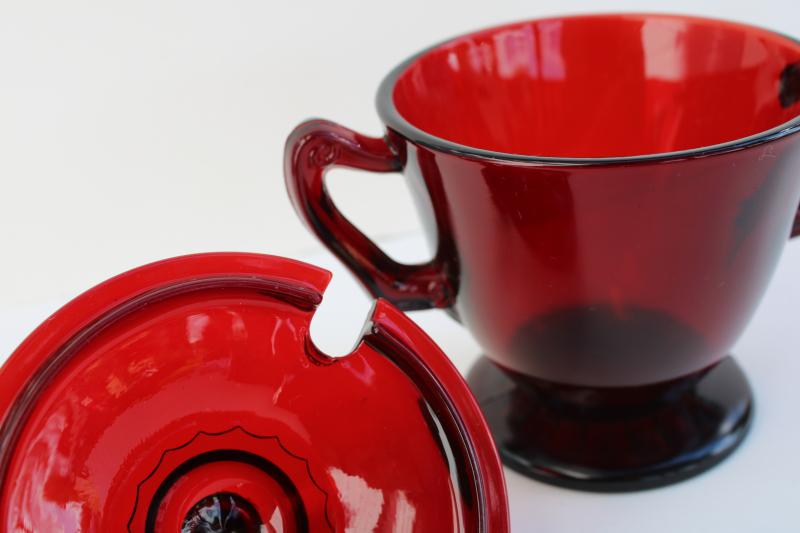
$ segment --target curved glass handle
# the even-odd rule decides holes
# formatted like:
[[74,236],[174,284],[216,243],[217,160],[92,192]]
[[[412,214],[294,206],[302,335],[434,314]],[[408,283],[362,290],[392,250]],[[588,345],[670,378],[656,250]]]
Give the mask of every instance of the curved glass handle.
[[[788,108],[800,101],[800,62],[796,62],[787,65],[783,70],[780,77],[779,88],[779,100],[783,108]],[[800,236],[800,209],[799,207],[792,229],[791,238]]]
[[337,124],[323,120],[311,120],[301,124],[290,134],[285,147],[284,170],[288,192],[297,213],[320,239],[360,280],[374,296],[386,298],[402,310],[410,310],[452,306],[452,293],[443,266],[438,258],[426,263],[411,265],[398,263],[389,257],[340,213],[330,197],[324,183],[324,176],[327,169],[338,166],[377,172],[401,171],[404,163],[383,138],[366,137]]
[[795,218],[794,223],[792,230],[791,236],[792,238],[800,236],[800,208],[798,208],[798,211]]

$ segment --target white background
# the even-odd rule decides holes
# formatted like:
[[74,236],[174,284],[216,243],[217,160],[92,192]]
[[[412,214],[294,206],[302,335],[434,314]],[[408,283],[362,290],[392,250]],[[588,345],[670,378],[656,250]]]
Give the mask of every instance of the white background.
[[[367,134],[380,135],[382,129],[374,109],[374,93],[383,75],[406,56],[451,35],[514,19],[599,10],[683,12],[740,20],[800,36],[800,1],[721,1],[479,1],[212,1],[160,2],[0,1],[0,362],[39,320],[70,297],[116,273],[164,257],[199,251],[242,250],[312,258],[317,262],[336,267],[294,215],[284,192],[282,169],[283,141],[295,124],[313,115],[328,118]],[[736,349],[759,394],[759,419],[747,445],[724,466],[696,481],[640,495],[598,496],[551,489],[508,473],[515,531],[734,531],[798,531],[795,509],[800,503],[792,483],[800,477],[800,465],[792,452],[800,447],[792,409],[800,398],[794,389],[800,372],[792,345],[800,344],[792,302],[799,297],[800,242],[790,245],[764,304]],[[335,171],[330,184],[340,208],[377,239],[416,231],[419,224],[400,177]],[[345,352],[359,331],[369,303],[340,271],[314,324],[315,340],[334,354]],[[414,315],[464,370],[477,348],[466,334],[437,312]],[[417,238],[392,241],[400,258],[424,256]]]
[[[369,135],[383,133],[374,108],[374,93],[384,74],[407,56],[444,38],[488,25],[529,17],[596,10],[673,11],[738,19],[800,36],[800,1],[794,0],[548,1],[453,0],[351,1],[155,1],[0,1],[0,255],[0,301],[5,305],[31,304],[56,294],[74,294],[122,270],[164,257],[197,251],[242,250],[291,255],[317,245],[292,212],[283,187],[282,156],[284,139],[297,123],[312,116],[326,117]],[[416,229],[418,222],[400,177],[364,174],[333,172],[332,187],[343,211],[373,234],[380,235]]]

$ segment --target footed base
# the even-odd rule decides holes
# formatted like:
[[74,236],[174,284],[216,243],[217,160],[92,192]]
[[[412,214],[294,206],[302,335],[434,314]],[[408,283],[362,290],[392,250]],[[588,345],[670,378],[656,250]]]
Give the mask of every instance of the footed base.
[[556,384],[515,375],[500,369],[484,357],[470,371],[468,380],[490,426],[502,459],[507,466],[529,477],[559,486],[590,491],[611,492],[640,490],[671,484],[699,474],[720,462],[740,444],[749,429],[752,416],[752,393],[746,378],[737,363],[729,356],[706,370],[685,377],[651,386],[610,388],[595,388]]

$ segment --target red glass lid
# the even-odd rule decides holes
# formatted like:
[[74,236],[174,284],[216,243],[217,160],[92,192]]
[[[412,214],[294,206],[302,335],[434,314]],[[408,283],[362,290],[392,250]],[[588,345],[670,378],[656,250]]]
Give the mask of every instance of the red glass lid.
[[11,531],[145,531],[192,532],[207,531],[280,532],[367,531],[508,532],[508,513],[502,470],[487,427],[464,381],[432,340],[391,304],[378,300],[356,348],[344,358],[330,358],[315,347],[309,335],[310,322],[330,277],[329,272],[292,260],[255,254],[207,254],[170,259],[125,273],[81,295],[40,325],[0,370],[0,529]]

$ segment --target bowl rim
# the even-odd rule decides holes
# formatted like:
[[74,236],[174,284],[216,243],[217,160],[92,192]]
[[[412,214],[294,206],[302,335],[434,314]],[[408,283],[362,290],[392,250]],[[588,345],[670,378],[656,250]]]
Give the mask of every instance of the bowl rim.
[[745,149],[780,139],[800,131],[800,114],[791,119],[772,128],[744,137],[721,143],[676,151],[651,153],[628,156],[586,157],[541,156],[489,150],[462,144],[437,136],[422,129],[409,122],[396,108],[393,96],[396,83],[404,72],[419,59],[431,52],[457,40],[483,33],[493,32],[527,23],[571,19],[610,18],[640,18],[675,19],[733,27],[748,32],[766,33],[778,40],[785,40],[800,46],[800,39],[769,29],[746,23],[708,17],[668,13],[608,12],[564,15],[516,20],[463,33],[441,41],[414,54],[395,66],[381,81],[376,96],[376,105],[379,117],[387,127],[415,144],[437,151],[468,158],[514,163],[561,166],[579,166],[620,164],[642,162],[654,162],[703,157]]

